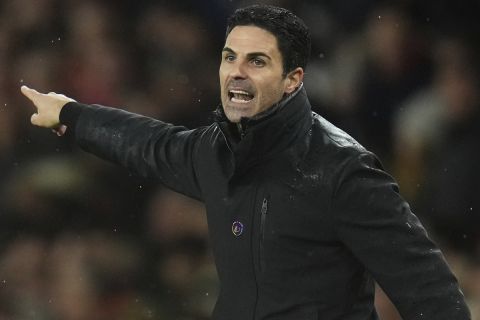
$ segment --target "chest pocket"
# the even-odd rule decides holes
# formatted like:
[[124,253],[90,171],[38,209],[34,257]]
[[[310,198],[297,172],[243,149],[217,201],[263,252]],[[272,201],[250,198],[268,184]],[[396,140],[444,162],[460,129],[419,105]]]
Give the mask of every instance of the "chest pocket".
[[259,259],[261,272],[273,268],[284,268],[292,270],[297,269],[298,265],[318,255],[319,242],[330,241],[333,237],[333,232],[328,222],[326,201],[317,201],[325,196],[320,191],[317,195],[299,193],[289,188],[283,188],[275,192],[267,192],[260,198],[259,213]]

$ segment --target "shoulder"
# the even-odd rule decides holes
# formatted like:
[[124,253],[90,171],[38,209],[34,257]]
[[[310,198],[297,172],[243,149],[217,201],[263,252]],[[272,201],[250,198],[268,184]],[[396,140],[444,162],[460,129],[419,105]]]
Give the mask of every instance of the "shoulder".
[[315,154],[315,158],[326,170],[329,174],[333,188],[335,189],[344,182],[354,175],[364,171],[384,171],[383,165],[376,155],[368,150],[347,133],[316,113],[312,112],[312,128],[310,150],[311,155]]
[[349,150],[354,153],[357,152],[363,152],[367,150],[351,136],[347,133],[341,129],[337,127],[327,120],[314,112],[312,112],[312,129],[314,134],[321,136],[324,145],[329,147],[336,148],[344,148]]
[[313,112],[312,113],[312,125],[310,135],[310,140],[309,153],[316,158],[317,162],[319,159],[323,165],[331,168],[331,172],[336,172],[354,159],[358,159],[361,154],[369,153],[366,149],[351,136],[341,129],[337,127],[321,116]]
[[212,146],[214,142],[215,142],[219,139],[218,138],[222,136],[222,133],[220,127],[217,122],[212,123],[212,124],[194,129],[195,135],[197,135],[201,140],[202,141]]

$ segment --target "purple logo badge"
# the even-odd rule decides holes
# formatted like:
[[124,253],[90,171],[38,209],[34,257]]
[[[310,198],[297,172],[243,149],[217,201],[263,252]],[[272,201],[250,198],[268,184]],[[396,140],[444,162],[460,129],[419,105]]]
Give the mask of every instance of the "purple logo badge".
[[244,227],[242,223],[238,221],[234,221],[232,225],[232,232],[234,235],[238,237],[239,236],[243,233]]

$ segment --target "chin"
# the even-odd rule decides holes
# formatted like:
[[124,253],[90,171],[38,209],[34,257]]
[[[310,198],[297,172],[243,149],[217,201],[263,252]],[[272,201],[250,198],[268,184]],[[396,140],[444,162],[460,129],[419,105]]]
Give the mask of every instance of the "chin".
[[250,108],[240,108],[235,106],[231,106],[227,105],[228,106],[224,107],[224,112],[226,116],[229,120],[231,122],[237,123],[240,122],[241,118],[246,118],[251,117],[253,116],[251,111]]
[[225,112],[225,114],[228,120],[233,123],[237,123],[240,122],[241,118],[245,116],[243,116],[238,114],[239,113],[233,112]]

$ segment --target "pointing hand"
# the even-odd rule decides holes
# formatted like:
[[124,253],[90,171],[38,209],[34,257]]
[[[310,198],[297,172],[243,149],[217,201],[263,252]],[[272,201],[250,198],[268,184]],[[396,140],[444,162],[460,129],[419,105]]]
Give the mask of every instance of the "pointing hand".
[[29,99],[33,102],[37,110],[38,111],[31,116],[31,124],[38,126],[53,129],[58,135],[62,135],[65,133],[66,127],[60,123],[59,116],[60,112],[64,105],[75,100],[65,96],[65,95],[52,92],[45,94],[39,92],[24,85],[21,88],[21,92]]

